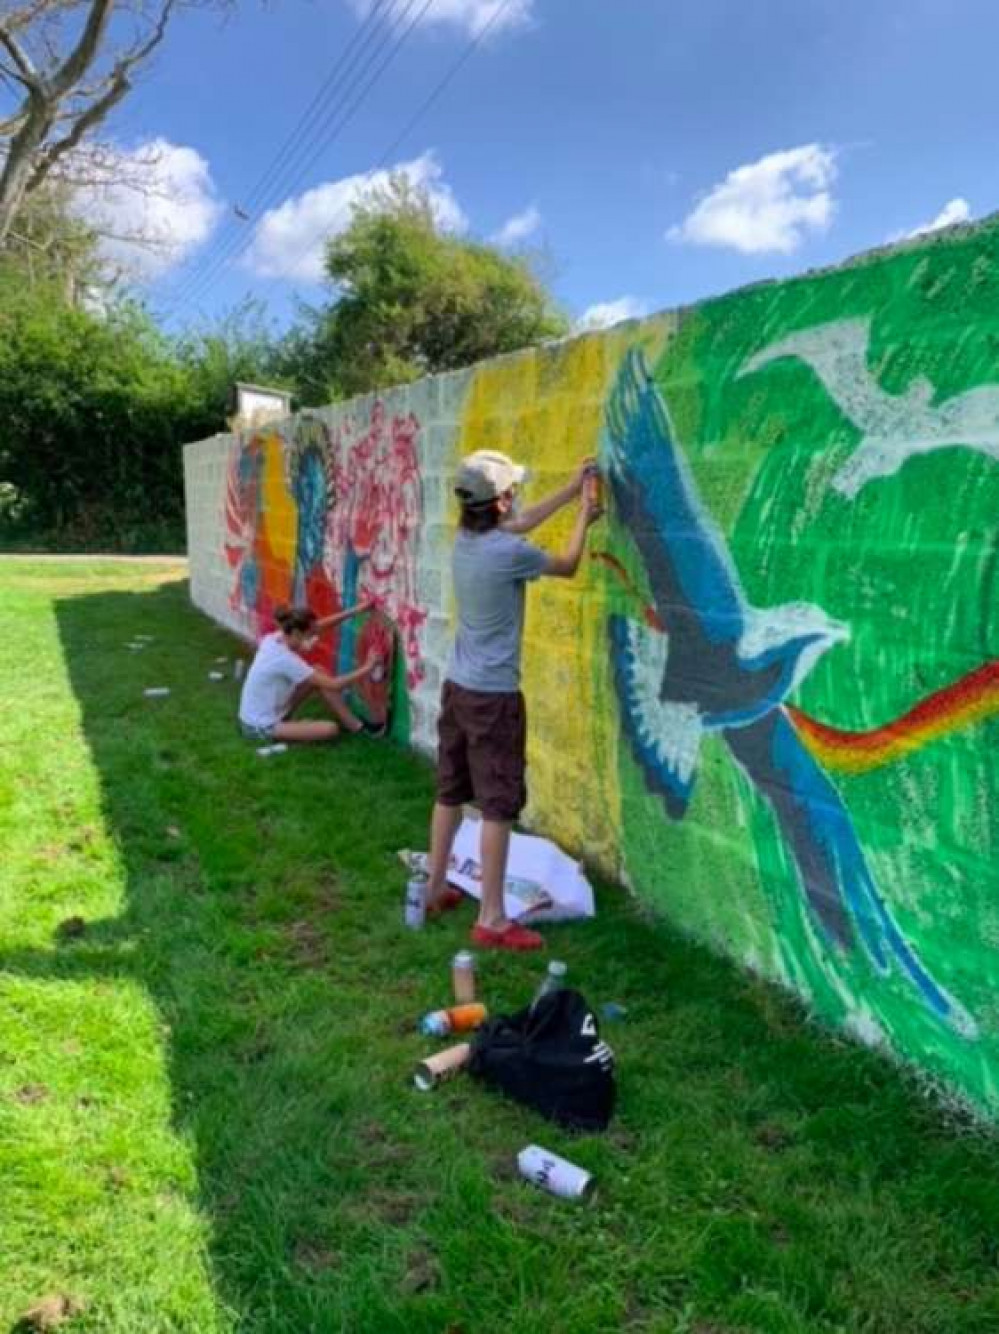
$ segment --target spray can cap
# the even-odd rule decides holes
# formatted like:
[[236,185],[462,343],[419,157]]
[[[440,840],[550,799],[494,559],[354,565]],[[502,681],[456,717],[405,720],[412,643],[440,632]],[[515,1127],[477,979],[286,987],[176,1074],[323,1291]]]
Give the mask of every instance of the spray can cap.
[[454,966],[462,968],[473,968],[475,963],[474,955],[471,951],[463,950],[455,954],[453,961]]
[[550,976],[560,978],[566,977],[567,971],[567,964],[559,960],[552,960],[548,966],[548,972]]

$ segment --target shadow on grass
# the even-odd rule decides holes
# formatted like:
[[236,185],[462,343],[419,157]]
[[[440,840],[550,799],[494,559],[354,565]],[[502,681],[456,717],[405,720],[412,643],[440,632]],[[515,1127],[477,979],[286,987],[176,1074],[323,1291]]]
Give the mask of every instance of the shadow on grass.
[[[44,951],[7,953],[1,966],[30,978],[134,978],[152,997],[165,1026],[174,1124],[196,1152],[198,1205],[208,1220],[215,1286],[236,1327],[248,1331],[517,1331],[766,1330],[970,1331],[994,1328],[999,1197],[993,1185],[999,1158],[991,1144],[954,1135],[904,1078],[875,1057],[813,1033],[794,1004],[673,936],[605,887],[596,922],[550,929],[551,943],[593,1002],[620,1001],[629,1019],[607,1032],[620,1059],[620,1114],[607,1137],[575,1141],[465,1082],[424,1099],[407,1086],[408,1071],[424,1050],[412,1021],[447,998],[449,957],[465,941],[469,912],[417,935],[401,930],[400,846],[423,846],[432,785],[427,765],[396,747],[367,741],[262,760],[235,732],[235,687],[207,681],[215,657],[235,645],[186,606],[186,585],[145,594],[108,593],[59,601],[58,632],[128,888],[122,913]],[[575,1211],[523,1187],[511,1169],[516,1152],[531,1139],[548,1144],[595,1171],[602,1186],[592,1209]],[[485,998],[497,1010],[522,1004],[539,971],[536,959],[488,958],[481,969]],[[121,644],[142,631],[155,637],[147,651],[126,656]],[[170,686],[168,699],[144,700],[146,685]]]

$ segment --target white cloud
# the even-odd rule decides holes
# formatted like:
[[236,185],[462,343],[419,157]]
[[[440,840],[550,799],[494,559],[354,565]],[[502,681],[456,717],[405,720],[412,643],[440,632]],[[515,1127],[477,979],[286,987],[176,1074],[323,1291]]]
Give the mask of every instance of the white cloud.
[[[432,0],[425,13],[421,13],[422,4],[420,0],[419,22],[424,25],[451,25],[464,29],[470,36],[476,36],[489,25],[489,36],[526,26],[533,19],[535,0]],[[401,0],[391,0],[386,13],[405,29],[412,17]],[[362,17],[369,16],[377,0],[350,0],[351,7]],[[407,18],[401,19],[404,11]]]
[[960,223],[968,222],[972,215],[968,201],[962,197],[955,197],[946,203],[933,220],[922,224],[911,230],[894,233],[887,239],[891,242],[914,238],[920,235]]
[[801,246],[808,232],[824,231],[831,221],[836,206],[831,190],[837,174],[834,150],[813,143],[763,156],[757,161],[736,168],[701,198],[682,224],[668,230],[667,237],[675,241],[730,247],[745,253],[790,252]]
[[443,179],[443,171],[434,153],[428,150],[418,158],[390,169],[363,173],[325,183],[285,202],[264,214],[247,255],[247,264],[262,276],[320,283],[324,277],[324,247],[329,238],[344,230],[350,224],[352,205],[372,189],[386,187],[392,174],[403,175],[414,187],[427,192],[437,221],[445,230],[462,231],[467,227],[467,220],[450,187]]
[[489,238],[492,243],[504,247],[513,246],[526,240],[537,232],[542,224],[542,217],[538,207],[531,205],[519,213],[512,216]]
[[82,216],[103,234],[99,246],[104,257],[133,280],[152,281],[188,258],[213,232],[225,207],[216,194],[208,163],[196,150],[159,137],[127,150],[110,147],[103,149],[94,173],[99,181],[76,188],[76,206]]
[[626,320],[644,317],[649,311],[649,303],[643,299],[630,296],[624,296],[615,300],[592,305],[585,310],[573,326],[575,332],[584,332],[602,329]]

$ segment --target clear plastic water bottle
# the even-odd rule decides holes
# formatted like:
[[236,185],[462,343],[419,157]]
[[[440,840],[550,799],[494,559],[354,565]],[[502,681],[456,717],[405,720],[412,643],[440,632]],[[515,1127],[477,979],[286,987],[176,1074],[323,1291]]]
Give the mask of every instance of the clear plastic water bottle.
[[544,996],[564,988],[566,984],[567,966],[565,962],[558,960],[553,960],[549,962],[546,974],[539,986],[532,1003],[533,1009]]

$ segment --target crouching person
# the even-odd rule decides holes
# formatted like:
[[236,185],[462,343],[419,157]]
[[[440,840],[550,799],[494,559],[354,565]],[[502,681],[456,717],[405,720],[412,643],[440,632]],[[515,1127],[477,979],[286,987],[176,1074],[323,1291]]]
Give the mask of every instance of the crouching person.
[[[239,708],[239,724],[244,737],[259,742],[313,743],[334,741],[342,732],[383,735],[385,728],[356,717],[340,692],[370,675],[379,663],[374,656],[353,672],[336,677],[312,665],[301,655],[314,647],[320,633],[370,608],[366,602],[348,610],[320,620],[309,608],[279,607],[274,616],[279,629],[263,637],[243,685]],[[320,697],[332,716],[331,720],[293,719],[293,714],[306,700],[314,696]]]

